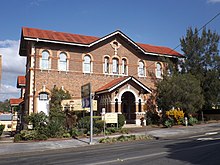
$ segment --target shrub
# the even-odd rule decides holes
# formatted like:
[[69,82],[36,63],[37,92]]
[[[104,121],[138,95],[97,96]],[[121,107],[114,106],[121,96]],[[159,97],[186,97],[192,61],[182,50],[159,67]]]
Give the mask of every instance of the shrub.
[[152,110],[146,112],[146,124],[149,125],[154,124],[158,124],[156,125],[160,124],[160,117],[157,112],[151,111]]
[[182,118],[184,118],[184,112],[182,110],[176,109],[171,109],[173,110],[166,111],[166,114],[169,119],[169,117],[173,119],[174,119],[174,123],[180,125],[178,124],[182,124],[181,121]]
[[19,133],[17,134],[15,134],[14,138],[14,142],[18,142],[22,140],[21,134]]
[[37,131],[35,130],[23,130],[19,133],[21,134],[21,139],[24,140],[35,140],[37,135]]
[[0,125],[0,136],[1,136],[5,127],[4,125]]
[[64,133],[63,136],[63,138],[70,138],[71,137],[70,133]]
[[189,125],[193,126],[193,125],[198,123],[198,120],[196,118],[192,117],[190,117],[189,120]]
[[118,114],[118,127],[121,128],[124,126],[125,122],[125,116],[122,114]]
[[168,128],[171,128],[174,124],[174,120],[172,118],[168,118],[164,121],[163,125]]

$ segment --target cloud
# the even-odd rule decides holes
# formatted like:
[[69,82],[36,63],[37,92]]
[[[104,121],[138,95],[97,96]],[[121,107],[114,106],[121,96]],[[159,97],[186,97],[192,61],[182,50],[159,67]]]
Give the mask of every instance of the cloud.
[[14,86],[2,84],[0,88],[0,101],[3,101],[7,99],[14,98],[19,98],[20,96],[20,90],[18,89]]
[[[3,40],[5,41],[0,41],[0,53],[2,56],[2,78],[0,92],[0,99],[1,100],[12,97],[17,97],[20,90],[16,89],[17,77],[19,75],[24,75],[25,73],[25,58],[18,55],[20,54],[18,53],[19,47],[19,41],[11,40]],[[1,94],[1,93],[5,93],[3,94]],[[8,91],[8,95],[7,93]]]
[[207,0],[208,3],[220,3],[220,0]]

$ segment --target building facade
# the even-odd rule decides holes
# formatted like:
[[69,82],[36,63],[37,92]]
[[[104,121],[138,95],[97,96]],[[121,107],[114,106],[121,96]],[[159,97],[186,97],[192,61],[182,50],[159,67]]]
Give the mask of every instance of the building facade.
[[49,110],[50,91],[55,86],[61,88],[70,92],[73,100],[81,98],[81,86],[88,83],[91,83],[91,90],[97,100],[97,113],[100,113],[103,109],[107,112],[115,112],[125,114],[127,123],[134,123],[139,125],[142,117],[144,117],[145,111],[144,106],[150,94],[155,87],[155,80],[161,79],[163,74],[167,69],[167,62],[164,62],[168,59],[175,64],[182,55],[172,49],[165,47],[154,46],[146,44],[136,43],[119,30],[100,38],[96,37],[66,33],[30,28],[22,28],[21,40],[19,53],[26,58],[26,87],[24,100],[25,106],[25,110],[29,113],[36,113],[42,111],[48,114]]

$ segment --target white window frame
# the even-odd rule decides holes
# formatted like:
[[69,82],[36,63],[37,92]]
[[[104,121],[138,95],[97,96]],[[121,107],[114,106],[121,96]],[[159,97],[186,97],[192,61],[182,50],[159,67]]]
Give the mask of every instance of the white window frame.
[[[65,52],[61,52],[59,55],[59,59],[58,66],[59,71],[68,71],[68,65],[67,54]],[[64,57],[65,55],[65,58],[62,58],[62,55]]]
[[110,66],[109,68],[110,64],[110,58],[107,56],[105,56],[104,59],[104,63],[103,70],[104,74],[109,74],[110,70]]
[[[49,70],[51,68],[50,55],[49,51],[45,50],[44,51],[43,49],[42,54],[40,61],[40,66],[41,70]],[[45,54],[43,53],[47,53],[48,56],[46,57],[44,57]]]
[[140,60],[138,63],[138,76],[141,77],[145,77],[146,75],[145,68],[145,64],[143,60]]
[[122,61],[121,70],[121,74],[124,75],[128,75],[128,68],[127,63],[127,59],[123,58]]
[[[92,67],[91,56],[87,54],[87,55],[86,54],[83,58],[83,73],[92,73]],[[87,61],[86,57],[87,58],[88,57],[89,60]]]
[[161,63],[157,62],[156,65],[156,71],[155,75],[156,73],[156,78],[162,78],[162,74],[163,74],[162,70],[162,66]]
[[112,61],[112,74],[117,75],[119,74],[119,59],[117,58],[113,58]]

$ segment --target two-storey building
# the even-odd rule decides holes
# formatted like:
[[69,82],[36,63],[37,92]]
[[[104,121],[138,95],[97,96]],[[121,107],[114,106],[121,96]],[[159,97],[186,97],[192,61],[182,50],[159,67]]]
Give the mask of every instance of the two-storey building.
[[97,37],[74,34],[23,27],[22,30],[20,46],[20,55],[26,57],[26,80],[25,105],[25,110],[29,113],[36,113],[42,111],[48,114],[49,110],[50,91],[55,86],[61,88],[70,92],[73,99],[81,99],[81,86],[91,82],[92,91],[96,96],[98,103],[98,114],[104,107],[106,112],[115,112],[125,114],[127,122],[140,124],[140,118],[144,116],[146,110],[144,108],[149,95],[155,87],[155,79],[161,79],[163,73],[167,68],[166,58],[176,64],[178,60],[182,55],[170,48],[139,43],[135,42],[122,32],[118,30],[101,38]]

